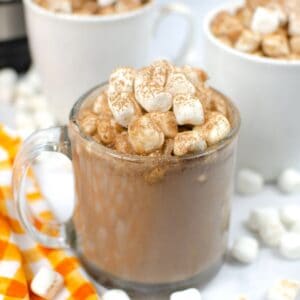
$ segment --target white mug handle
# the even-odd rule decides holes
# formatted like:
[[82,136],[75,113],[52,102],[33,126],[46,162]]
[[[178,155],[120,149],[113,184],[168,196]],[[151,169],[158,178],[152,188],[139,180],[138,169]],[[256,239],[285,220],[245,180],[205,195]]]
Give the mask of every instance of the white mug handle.
[[161,23],[161,21],[170,15],[173,14],[179,15],[185,19],[188,25],[186,36],[183,44],[180,49],[178,54],[173,60],[174,64],[180,65],[184,64],[187,58],[190,53],[194,48],[194,43],[196,31],[196,21],[191,9],[186,5],[182,3],[172,3],[170,4],[162,5],[159,10],[159,15],[154,25],[154,33],[156,33]]

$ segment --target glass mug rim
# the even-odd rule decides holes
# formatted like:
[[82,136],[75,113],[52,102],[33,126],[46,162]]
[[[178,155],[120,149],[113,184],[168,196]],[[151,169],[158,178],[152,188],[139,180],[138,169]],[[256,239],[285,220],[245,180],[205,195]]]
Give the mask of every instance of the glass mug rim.
[[93,146],[91,148],[95,152],[108,155],[108,156],[130,162],[143,163],[151,163],[159,161],[160,162],[176,163],[193,160],[206,157],[213,154],[227,146],[238,135],[241,124],[241,120],[240,113],[238,109],[235,104],[224,95],[220,92],[213,88],[213,90],[219,94],[224,97],[229,106],[232,111],[233,121],[231,125],[233,125],[230,132],[228,136],[215,145],[207,148],[204,152],[193,154],[186,155],[181,157],[171,156],[172,157],[167,156],[155,157],[121,153],[116,150],[109,148],[102,144],[98,143],[89,136],[83,133],[80,127],[78,120],[78,114],[83,105],[89,98],[92,94],[105,88],[109,84],[106,82],[95,86],[85,93],[76,101],[71,110],[69,116],[69,124],[81,138],[84,143],[88,143]]

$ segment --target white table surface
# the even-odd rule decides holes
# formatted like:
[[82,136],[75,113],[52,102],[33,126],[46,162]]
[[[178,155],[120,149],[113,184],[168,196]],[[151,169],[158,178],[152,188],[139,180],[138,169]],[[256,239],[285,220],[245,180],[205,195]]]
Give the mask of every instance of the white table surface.
[[[300,280],[300,261],[288,261],[280,257],[276,251],[264,248],[262,248],[260,252],[258,260],[253,264],[248,266],[243,266],[229,259],[215,278],[202,290],[203,300],[235,300],[238,295],[243,294],[247,294],[250,300],[263,300],[268,287],[273,284],[276,280],[286,278]],[[66,168],[66,163],[62,165],[48,162],[47,166],[43,166],[39,168],[39,172],[43,188],[59,218],[64,219],[72,215],[73,199],[73,181],[71,168]],[[230,246],[235,238],[243,234],[249,234],[243,224],[252,208],[262,206],[273,206],[280,207],[287,204],[296,203],[300,204],[300,195],[285,196],[279,193],[275,187],[269,186],[261,194],[251,197],[242,197],[235,195],[233,205],[232,221],[230,239]],[[153,51],[154,55],[158,55],[171,56],[175,53],[177,44],[183,36],[184,29],[170,30],[173,27],[175,20],[171,19],[165,23],[157,37],[155,46]],[[221,0],[187,0],[182,2],[191,5],[197,17],[198,27],[195,56],[194,55],[195,62],[201,63],[201,54],[202,34],[201,29],[202,17],[211,7],[226,2]],[[0,105],[0,122],[4,121],[12,125],[13,111]],[[152,300],[169,299],[165,296],[160,297],[155,296],[146,298]],[[161,0],[162,3],[171,1],[165,0]]]

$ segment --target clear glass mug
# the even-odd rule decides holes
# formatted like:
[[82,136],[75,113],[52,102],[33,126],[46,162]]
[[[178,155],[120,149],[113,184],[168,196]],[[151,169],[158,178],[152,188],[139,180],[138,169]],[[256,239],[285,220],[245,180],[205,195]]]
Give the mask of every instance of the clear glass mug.
[[[169,291],[205,282],[217,272],[223,263],[227,245],[237,137],[240,125],[240,118],[238,110],[228,99],[229,116],[232,126],[231,134],[217,145],[202,153],[181,157],[144,157],[122,154],[97,143],[81,131],[78,122],[78,114],[81,108],[89,104],[106,85],[100,85],[84,95],[74,106],[71,112],[68,126],[47,129],[34,133],[24,144],[15,161],[13,180],[14,197],[21,222],[34,239],[46,247],[55,248],[71,247],[75,249],[88,272],[99,282],[105,282],[115,287],[144,292]],[[58,236],[46,235],[35,228],[24,195],[24,179],[28,169],[33,162],[44,151],[62,152],[72,160],[75,180],[76,198],[75,211],[71,221],[66,224],[51,223],[47,224],[49,232],[58,231]]]

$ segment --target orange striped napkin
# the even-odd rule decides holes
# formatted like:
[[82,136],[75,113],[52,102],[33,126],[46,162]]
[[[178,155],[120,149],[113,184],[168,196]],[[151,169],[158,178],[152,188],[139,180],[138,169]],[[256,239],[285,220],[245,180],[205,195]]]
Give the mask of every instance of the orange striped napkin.
[[[64,279],[64,287],[56,296],[55,300],[90,300],[99,299],[95,289],[89,281],[80,266],[78,261],[70,251],[47,249],[41,246],[31,239],[23,229],[17,218],[12,197],[11,183],[12,167],[13,162],[22,140],[12,131],[0,124],[0,300],[37,299],[42,299],[30,292],[30,283],[36,272],[43,266],[51,267],[62,275]],[[33,175],[31,174],[28,179],[27,194],[27,198],[31,208],[39,218],[44,220],[54,218],[41,194]]]

